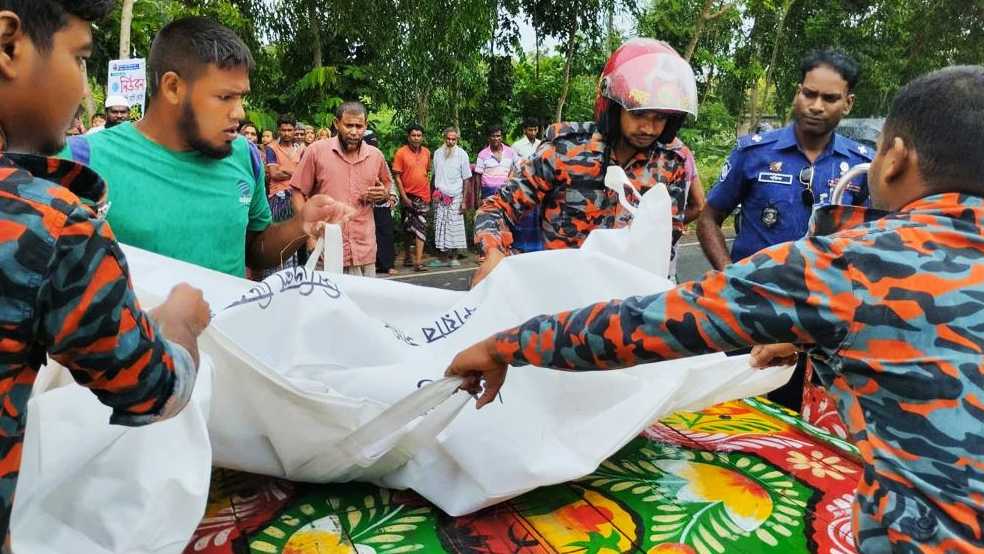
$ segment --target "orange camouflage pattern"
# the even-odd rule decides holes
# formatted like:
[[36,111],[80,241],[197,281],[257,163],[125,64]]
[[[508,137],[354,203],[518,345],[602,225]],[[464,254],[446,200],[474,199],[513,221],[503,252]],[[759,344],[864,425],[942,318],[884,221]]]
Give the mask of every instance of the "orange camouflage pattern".
[[[602,135],[596,131],[593,123],[558,123],[548,128],[543,143],[530,160],[522,160],[511,172],[508,183],[499,189],[498,193],[486,199],[475,216],[475,241],[485,253],[497,249],[507,254],[511,254],[514,240],[511,228],[527,214],[539,206],[541,214],[539,224],[544,249],[579,248],[591,230],[598,228],[616,228],[628,223],[630,216],[621,210],[616,194],[604,186],[606,152],[607,146]],[[651,150],[638,152],[623,168],[638,191],[644,193],[657,184],[665,185],[672,200],[673,243],[683,234],[686,196],[685,145],[677,138],[667,146],[657,143]]]
[[7,536],[14,493],[19,472],[28,401],[39,369],[49,357],[70,370],[76,382],[91,389],[101,402],[113,408],[110,423],[135,426],[161,420],[176,414],[190,399],[195,369],[187,350],[158,336],[148,314],[141,310],[130,283],[125,258],[109,227],[96,212],[105,199],[106,185],[92,170],[70,161],[0,152],[0,340],[0,536]]
[[892,214],[845,206],[824,206],[815,213],[810,237],[769,248],[726,268],[660,294],[598,304],[554,316],[541,316],[495,337],[497,351],[512,365],[533,365],[573,370],[607,369],[763,344],[792,342],[804,347],[822,383],[829,389],[864,464],[853,507],[853,531],[860,552],[867,554],[908,553],[984,553],[984,199],[950,193],[925,197]]

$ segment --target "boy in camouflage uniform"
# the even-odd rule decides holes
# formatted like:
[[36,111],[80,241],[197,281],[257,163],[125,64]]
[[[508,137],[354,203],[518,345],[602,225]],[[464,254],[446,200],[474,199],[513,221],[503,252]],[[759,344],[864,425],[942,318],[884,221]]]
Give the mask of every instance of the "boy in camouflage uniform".
[[92,52],[91,22],[107,15],[113,6],[110,0],[0,0],[0,406],[0,536],[7,537],[2,552],[9,552],[8,526],[21,457],[27,405],[35,378],[47,355],[70,370],[79,383],[93,390],[101,402],[113,408],[110,423],[137,426],[174,417],[190,400],[199,361],[196,338],[209,323],[210,311],[199,290],[180,284],[162,305],[149,314],[141,310],[129,282],[126,261],[108,225],[103,221],[106,185],[94,172],[78,164],[32,154],[53,154],[64,145],[64,128],[72,119],[83,95],[82,63]]

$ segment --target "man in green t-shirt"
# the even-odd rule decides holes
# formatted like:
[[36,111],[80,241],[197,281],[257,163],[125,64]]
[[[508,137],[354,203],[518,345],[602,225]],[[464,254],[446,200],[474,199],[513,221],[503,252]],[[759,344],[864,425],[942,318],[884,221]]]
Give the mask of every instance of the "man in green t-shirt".
[[150,105],[143,119],[72,140],[62,154],[92,167],[108,181],[110,208],[107,217],[120,242],[233,275],[244,276],[247,267],[258,270],[277,266],[307,242],[306,238],[320,233],[325,221],[338,222],[347,218],[352,209],[325,196],[306,204],[302,213],[285,222],[272,224],[265,189],[263,167],[258,151],[236,132],[244,115],[243,98],[249,91],[249,73],[254,63],[248,48],[231,30],[205,18],[191,17],[177,20],[164,27],[153,42],[148,62],[148,82]]

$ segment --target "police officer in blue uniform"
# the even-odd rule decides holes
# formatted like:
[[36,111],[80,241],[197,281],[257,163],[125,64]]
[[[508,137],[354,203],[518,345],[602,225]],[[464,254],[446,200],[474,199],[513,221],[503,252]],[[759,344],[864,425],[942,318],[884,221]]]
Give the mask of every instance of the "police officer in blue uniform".
[[[809,219],[814,205],[829,203],[830,194],[839,177],[856,164],[869,162],[874,154],[873,149],[836,134],[834,130],[842,118],[849,113],[854,101],[853,89],[860,71],[859,64],[837,49],[810,53],[801,66],[802,76],[794,101],[794,122],[789,126],[763,135],[755,134],[741,137],[721,171],[720,177],[708,196],[706,205],[698,220],[698,236],[705,253],[714,268],[718,269],[772,245],[801,238],[806,234]],[[729,253],[721,227],[724,220],[740,203],[742,218],[740,230]],[[862,179],[859,186],[852,186],[844,196],[844,203],[863,203],[867,198],[866,184]]]
[[[787,127],[764,134],[742,136],[725,165],[699,217],[697,234],[704,252],[714,268],[719,270],[760,250],[776,244],[799,239],[806,235],[813,206],[828,203],[837,180],[854,165],[870,162],[874,154],[873,149],[837,135],[834,131],[841,119],[850,112],[854,101],[853,89],[860,74],[860,65],[840,50],[829,49],[810,53],[801,64],[801,78],[793,103],[794,122]],[[804,360],[802,356],[796,372],[787,385],[769,394],[770,399],[796,411],[800,410],[803,387]],[[730,253],[720,226],[724,220],[740,203],[741,207],[741,224]],[[842,203],[863,204],[867,199],[867,181],[861,180],[858,185],[850,185],[844,196]]]

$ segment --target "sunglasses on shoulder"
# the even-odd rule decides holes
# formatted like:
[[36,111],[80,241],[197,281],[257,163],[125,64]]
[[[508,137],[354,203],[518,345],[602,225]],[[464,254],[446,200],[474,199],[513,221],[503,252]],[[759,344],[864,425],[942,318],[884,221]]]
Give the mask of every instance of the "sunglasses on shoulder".
[[815,199],[812,187],[812,182],[814,174],[814,169],[812,165],[807,165],[799,173],[798,178],[800,183],[804,188],[801,193],[801,200],[805,207],[811,207],[815,204]]

